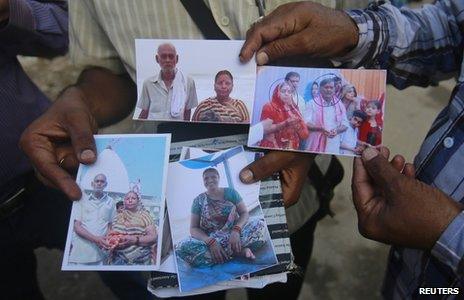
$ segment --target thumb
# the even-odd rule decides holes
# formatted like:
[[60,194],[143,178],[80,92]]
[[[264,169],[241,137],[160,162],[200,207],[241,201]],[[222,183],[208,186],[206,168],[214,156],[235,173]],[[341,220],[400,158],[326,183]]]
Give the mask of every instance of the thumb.
[[95,141],[93,135],[96,130],[96,126],[93,121],[93,119],[90,115],[83,111],[75,111],[77,112],[70,113],[67,117],[67,122],[66,126],[71,139],[71,142],[75,152],[76,156],[81,163],[88,164],[95,162],[96,158],[96,150]]
[[303,37],[302,33],[297,33],[284,38],[280,38],[273,41],[264,45],[258,52],[256,58],[257,64],[262,65],[267,64],[269,61],[273,61],[280,58],[290,56],[306,53],[308,52],[306,47],[302,47],[301,41]]
[[368,147],[362,154],[362,158],[365,168],[372,179],[380,188],[390,188],[391,184],[393,180],[401,175],[401,173],[395,169],[383,155],[378,155],[381,153],[372,147]]

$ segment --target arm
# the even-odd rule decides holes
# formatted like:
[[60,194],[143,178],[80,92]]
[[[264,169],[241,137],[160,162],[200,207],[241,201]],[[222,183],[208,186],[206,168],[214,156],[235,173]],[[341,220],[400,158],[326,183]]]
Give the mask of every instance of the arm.
[[404,88],[410,85],[426,86],[432,83],[435,75],[439,72],[447,73],[458,70],[462,57],[462,32],[459,28],[462,24],[462,15],[458,21],[457,5],[450,0],[442,0],[432,4],[424,5],[422,9],[412,9],[404,7],[400,10],[389,4],[381,5],[376,9],[357,10],[347,11],[358,27],[359,33],[358,47],[339,61],[347,63],[347,66],[362,66],[384,68],[388,70],[388,81],[398,88]]
[[11,55],[21,55],[51,57],[65,54],[68,49],[68,22],[67,3],[64,1],[45,1],[23,0],[0,0],[0,49]]
[[184,115],[183,117],[185,121],[190,121],[191,111],[191,109],[187,109],[184,111]]
[[[62,157],[68,162],[74,162],[73,168],[77,168],[77,163],[91,164],[96,160],[96,150],[93,135],[99,127],[111,124],[121,119],[131,111],[135,103],[136,93],[135,85],[126,74],[119,76],[104,68],[96,67],[82,71],[76,84],[65,89],[54,103],[41,117],[36,120],[23,132],[20,142],[20,146],[29,157],[36,169],[40,178],[46,183],[61,189],[70,199],[80,199],[81,191],[70,174],[57,164]],[[61,143],[55,143],[58,139]]]
[[196,214],[192,213],[191,215],[190,232],[191,236],[196,239],[200,240],[206,243],[209,239],[209,237],[200,227],[200,216]]
[[464,17],[458,12],[463,7],[458,0],[440,0],[432,5],[426,5],[421,9],[414,10],[406,8],[400,10],[389,4],[375,5],[369,9],[343,12],[327,8],[308,1],[281,5],[247,32],[247,39],[240,53],[240,60],[249,61],[255,53],[258,64],[265,64],[278,58],[293,55],[308,55],[314,57],[339,57],[338,61],[348,67],[361,66],[387,68],[389,72],[389,81],[397,87],[402,88],[413,84],[423,86],[430,84],[432,76],[439,72],[449,72],[457,70],[462,57],[462,34],[459,28],[463,26]]
[[74,230],[78,236],[82,237],[82,238],[94,243],[101,248],[109,249],[109,245],[106,241],[106,237],[98,236],[94,235],[87,230],[83,227],[81,221],[75,220],[74,221]]
[[184,119],[185,121],[189,121],[191,116],[191,109],[195,108],[198,104],[197,94],[196,93],[195,83],[192,78],[188,78],[188,83],[187,81],[188,86],[188,90],[187,101],[186,106],[184,112]]

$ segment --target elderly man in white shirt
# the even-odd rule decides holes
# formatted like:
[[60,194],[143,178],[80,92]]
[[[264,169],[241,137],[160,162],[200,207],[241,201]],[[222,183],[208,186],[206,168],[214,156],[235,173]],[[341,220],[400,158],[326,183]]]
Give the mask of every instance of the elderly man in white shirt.
[[92,265],[100,265],[104,263],[105,255],[103,249],[110,248],[106,240],[106,234],[113,218],[116,212],[113,199],[104,191],[107,185],[107,177],[103,174],[97,174],[94,178],[91,184],[93,191],[89,194],[84,194],[83,198],[78,202],[73,212],[74,228],[74,235],[69,260],[70,263]]

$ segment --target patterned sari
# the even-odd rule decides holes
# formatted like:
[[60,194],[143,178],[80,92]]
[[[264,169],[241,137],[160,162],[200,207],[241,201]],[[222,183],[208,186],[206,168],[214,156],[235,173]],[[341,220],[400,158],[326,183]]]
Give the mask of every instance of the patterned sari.
[[[228,248],[230,235],[232,229],[239,217],[236,206],[242,200],[238,192],[230,188],[224,188],[224,199],[218,200],[209,198],[206,193],[202,193],[194,199],[192,206],[192,214],[198,214],[200,217],[200,227],[208,236],[216,239],[230,258],[234,253]],[[176,255],[194,267],[201,267],[214,265],[211,254],[208,247],[205,242],[190,237],[176,244]],[[255,251],[262,247],[266,242],[266,230],[264,220],[259,218],[250,218],[242,229],[240,237],[241,245]]]
[[[154,225],[153,220],[149,213],[145,209],[141,209],[136,212],[132,212],[127,210],[124,210],[116,215],[112,225],[111,235],[146,235],[146,228],[151,225]],[[115,249],[110,257],[111,257],[111,264],[118,265],[118,264],[127,265],[148,265],[153,264],[151,246],[144,246],[132,245],[123,249]]]

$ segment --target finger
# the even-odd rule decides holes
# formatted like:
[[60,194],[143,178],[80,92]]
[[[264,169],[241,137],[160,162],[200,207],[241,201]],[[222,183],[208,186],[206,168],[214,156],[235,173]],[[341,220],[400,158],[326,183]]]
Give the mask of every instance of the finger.
[[415,168],[413,164],[407,163],[406,163],[403,169],[403,174],[411,178],[415,178]]
[[240,178],[243,183],[252,183],[261,180],[270,176],[276,172],[278,172],[284,169],[293,163],[297,159],[302,159],[303,162],[307,158],[309,162],[313,156],[311,155],[298,153],[278,151],[271,151],[258,160],[253,162],[243,169],[240,173]]
[[379,152],[375,148],[369,147],[362,153],[362,157],[363,163],[368,173],[376,185],[384,189],[390,189],[390,185],[394,179],[398,177],[401,173],[394,168],[383,155],[379,155]]
[[403,156],[399,155],[395,155],[391,161],[391,165],[399,172],[403,172],[402,171],[405,165],[405,158]]
[[45,182],[49,182],[51,186],[56,187],[65,193],[70,199],[75,200],[80,199],[81,195],[81,191],[72,176],[59,166],[53,151],[53,146],[47,138],[38,135],[34,136],[31,136],[30,142],[22,145],[25,152],[30,154],[29,158],[39,174],[45,179]]
[[240,253],[241,251],[241,244],[239,240],[237,243],[237,253]]
[[387,159],[388,160],[390,156],[390,151],[387,147],[383,147],[383,146],[377,149],[383,157]]
[[360,213],[364,212],[367,208],[369,201],[374,197],[375,193],[375,189],[373,185],[370,177],[361,159],[362,158],[355,157],[353,163],[352,189],[353,196],[353,200],[356,210]]
[[61,146],[57,148],[56,149],[56,159],[60,167],[61,167],[66,170],[70,173],[74,173],[78,170],[79,162],[77,158],[71,145],[67,145],[65,146]]
[[66,128],[70,136],[73,148],[76,156],[81,163],[88,164],[94,163],[96,159],[96,150],[95,141],[93,135],[95,131],[95,126],[92,126],[92,122],[88,114],[81,112],[76,112],[70,113],[67,116]]
[[286,169],[281,171],[281,184],[284,203],[285,207],[289,207],[295,204],[299,199],[305,180],[306,180],[310,165],[300,164],[295,166],[290,169]]

